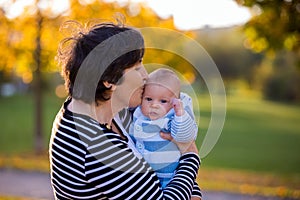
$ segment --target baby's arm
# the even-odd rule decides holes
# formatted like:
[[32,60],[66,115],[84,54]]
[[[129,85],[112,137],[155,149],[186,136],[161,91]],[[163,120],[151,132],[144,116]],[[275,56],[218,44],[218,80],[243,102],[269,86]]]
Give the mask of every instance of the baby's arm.
[[[191,98],[186,95],[185,94],[184,99],[185,100],[177,99],[173,99],[172,102],[173,107],[175,114],[174,118],[171,122],[171,134],[176,141],[181,142],[189,142],[194,140],[197,134],[198,130],[197,124],[196,123],[194,119],[194,115],[192,107],[192,103]],[[196,182],[194,182],[194,186],[193,188],[191,200],[201,200],[202,198],[202,194],[201,190]]]
[[181,99],[173,99],[172,104],[174,109],[175,115],[170,124],[170,131],[172,136],[176,141],[181,142],[188,142],[193,141],[196,137],[198,131],[198,127],[194,119],[194,116],[191,99],[187,94],[181,95]]
[[182,101],[179,99],[173,98],[172,103],[172,105],[174,109],[176,116],[181,116],[185,114],[185,111],[184,110]]

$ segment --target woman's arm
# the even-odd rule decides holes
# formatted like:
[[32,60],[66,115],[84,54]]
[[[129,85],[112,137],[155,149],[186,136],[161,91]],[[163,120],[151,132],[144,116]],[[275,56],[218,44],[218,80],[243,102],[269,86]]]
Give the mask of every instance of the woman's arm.
[[189,199],[193,188],[193,184],[200,164],[199,158],[197,154],[190,148],[186,148],[187,153],[182,156],[174,178],[163,191],[160,188],[160,184],[155,173],[144,159],[138,159],[128,147],[125,141],[121,140],[118,134],[106,132],[92,142],[88,149],[88,154],[86,157],[86,170],[88,181],[96,187],[106,196],[111,199]]
[[192,192],[194,184],[194,180],[195,180],[200,163],[200,161],[198,155],[194,153],[185,153],[180,159],[179,165],[177,169],[173,178],[164,190],[164,195],[170,199],[190,199]]

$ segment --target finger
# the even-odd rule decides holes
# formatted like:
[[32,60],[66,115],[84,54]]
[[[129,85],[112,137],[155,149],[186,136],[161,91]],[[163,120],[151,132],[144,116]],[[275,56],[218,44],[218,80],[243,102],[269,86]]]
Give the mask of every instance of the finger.
[[173,138],[170,133],[160,132],[161,139],[162,137],[163,139],[172,141],[173,139]]
[[179,101],[178,99],[174,98],[172,100],[172,105],[174,106],[178,105]]

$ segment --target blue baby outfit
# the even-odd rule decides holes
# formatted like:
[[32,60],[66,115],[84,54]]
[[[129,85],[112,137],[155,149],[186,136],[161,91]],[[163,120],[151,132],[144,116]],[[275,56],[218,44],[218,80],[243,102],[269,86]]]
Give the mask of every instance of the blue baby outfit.
[[140,107],[136,109],[133,115],[133,121],[130,126],[129,133],[135,143],[137,150],[141,153],[144,158],[156,172],[163,188],[164,188],[173,176],[174,172],[178,165],[178,161],[180,157],[180,152],[175,144],[169,140],[165,140],[160,137],[160,131],[171,133],[174,139],[179,142],[186,142],[195,140],[197,135],[198,129],[193,112],[192,104],[192,100],[186,93],[181,93],[180,98],[183,103],[185,114],[182,116],[176,116],[173,108],[162,118],[156,120],[152,120],[142,114]]

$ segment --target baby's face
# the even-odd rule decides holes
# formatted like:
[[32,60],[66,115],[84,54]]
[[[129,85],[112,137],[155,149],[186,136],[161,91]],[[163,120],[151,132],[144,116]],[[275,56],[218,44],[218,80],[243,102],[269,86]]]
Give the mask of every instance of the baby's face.
[[155,84],[148,84],[150,85],[146,85],[144,90],[141,107],[141,110],[144,115],[152,120],[155,120],[164,116],[172,107],[172,98],[176,98],[175,94],[165,87]]

